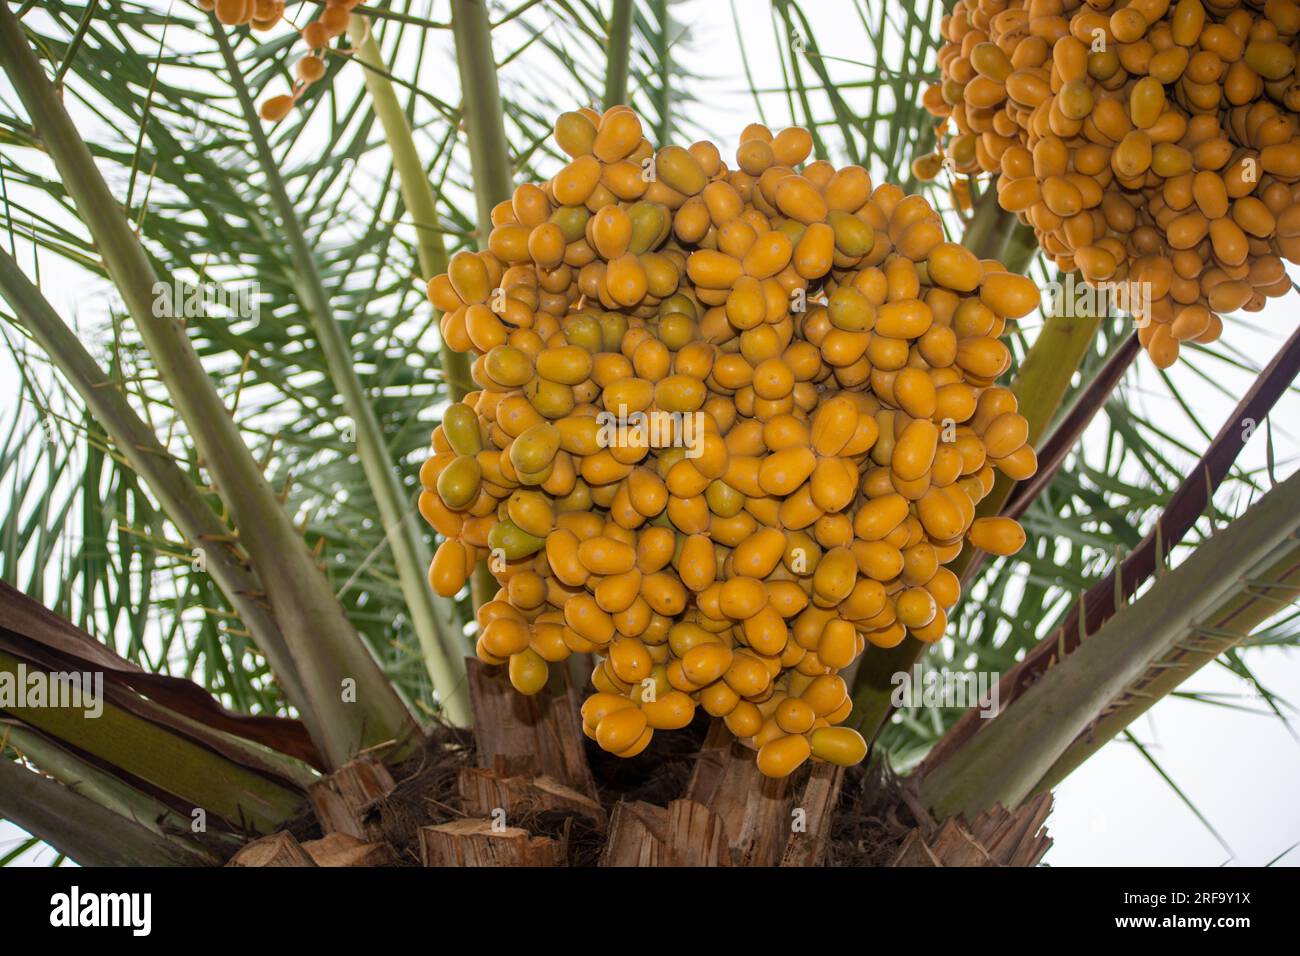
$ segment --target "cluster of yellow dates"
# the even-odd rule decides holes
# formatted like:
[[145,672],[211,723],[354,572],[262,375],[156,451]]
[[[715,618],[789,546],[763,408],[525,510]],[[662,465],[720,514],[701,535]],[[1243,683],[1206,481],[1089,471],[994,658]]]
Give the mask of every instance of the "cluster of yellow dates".
[[[320,54],[333,40],[347,31],[350,13],[363,0],[325,0],[317,17],[300,30],[301,35],[310,52],[296,62],[294,69],[296,80],[292,93],[268,97],[259,108],[261,119],[275,123],[287,116],[299,98],[309,86],[322,78],[326,71],[325,61]],[[271,30],[285,15],[285,0],[196,0],[200,8],[214,13],[219,22],[227,26],[248,26],[261,31]]]
[[[996,174],[1000,205],[1034,227],[1043,250],[1067,273],[1078,269],[1090,284],[1115,283],[1139,325],[1139,338],[1157,367],[1173,365],[1183,341],[1212,342],[1222,333],[1221,313],[1261,309],[1266,298],[1285,295],[1292,287],[1283,261],[1300,262],[1300,87],[1296,73],[1300,8],[1294,0],[1129,0],[958,0],[943,22],[942,82],[926,91],[926,107],[951,121],[945,152],[957,172]],[[933,176],[939,158],[923,157],[914,168]]]
[[207,12],[213,12],[219,21],[226,26],[249,26],[254,29],[264,31],[272,29],[284,17],[286,0],[197,0],[198,7]]
[[584,730],[609,752],[630,757],[646,748],[654,731],[685,728],[700,707],[754,747],[761,772],[783,777],[810,758],[848,765],[863,759],[867,744],[844,722],[852,707],[842,673],[869,644],[893,647],[908,634],[930,643],[942,637],[960,582],[945,566],[970,544],[1003,556],[1018,551],[1026,536],[1011,518],[974,518],[999,469],[1020,480],[1038,466],[1013,394],[993,384],[1012,360],[1000,337],[1007,319],[1025,316],[1039,303],[1034,283],[945,240],[940,219],[924,199],[872,181],[863,168],[806,161],[813,145],[806,130],[747,127],[731,167],[711,142],[652,148],[633,110],[566,112],[555,125],[556,141],[572,160],[543,185],[523,185],[494,211],[487,251],[458,253],[428,287],[449,346],[475,356],[471,372],[480,389],[447,409],[422,472],[421,513],[443,537],[429,574],[437,593],[454,596],[484,558],[502,587],[478,612],[477,652],[528,695],[546,685],[548,666],[575,654],[595,654],[594,693],[582,708]]

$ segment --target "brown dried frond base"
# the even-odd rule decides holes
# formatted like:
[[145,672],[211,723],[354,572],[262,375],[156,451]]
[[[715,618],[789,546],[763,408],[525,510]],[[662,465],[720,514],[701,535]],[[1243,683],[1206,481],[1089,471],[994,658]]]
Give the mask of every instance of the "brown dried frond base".
[[239,852],[239,865],[288,865],[309,858],[313,865],[740,866],[1035,866],[1051,844],[1042,826],[1052,804],[1048,793],[1011,812],[998,806],[974,820],[935,821],[881,753],[865,765],[841,771],[828,765],[804,766],[787,778],[775,781],[758,774],[753,753],[702,714],[681,732],[654,735],[645,751],[629,760],[607,754],[582,733],[577,694],[561,682],[548,693],[525,698],[514,693],[500,669],[467,660],[474,732],[436,724],[418,755],[389,771],[367,754],[310,787],[315,819],[305,818]]
[[[868,763],[845,771],[823,863],[835,867],[940,866],[1030,866],[1038,864],[1051,844],[1042,825],[1050,809],[1050,794],[1034,799],[1012,814],[999,807],[974,821],[934,821],[917,801],[907,781],[898,777],[882,756],[874,756]],[[369,807],[362,822],[391,853],[373,855],[380,865],[421,866],[420,829],[467,819],[460,791],[461,773],[479,765],[472,733],[439,725],[431,731],[419,755],[392,769],[396,787]],[[709,721],[701,719],[681,733],[657,735],[644,753],[628,761],[606,754],[588,740],[585,750],[606,820],[612,819],[616,805],[638,803],[662,807],[687,797],[694,768],[706,743]],[[575,867],[597,866],[605,854],[608,832],[592,815],[534,805],[525,800],[511,807],[510,826],[556,843],[556,857]],[[308,814],[286,829],[291,837],[304,844],[322,837],[320,825]],[[259,859],[259,854],[240,854],[245,859]]]

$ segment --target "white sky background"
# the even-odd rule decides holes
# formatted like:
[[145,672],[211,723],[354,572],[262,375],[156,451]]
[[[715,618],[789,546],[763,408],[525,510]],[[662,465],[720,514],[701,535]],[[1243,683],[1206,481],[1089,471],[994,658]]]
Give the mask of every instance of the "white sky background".
[[[1300,742],[1227,670],[1212,664],[1183,686],[1186,691],[1225,695],[1224,701],[1252,709],[1252,714],[1188,700],[1166,699],[1130,728],[1231,848],[1226,850],[1136,749],[1122,742],[1111,743],[1059,787],[1049,830],[1056,843],[1046,859],[1052,865],[1153,864],[1188,865],[1265,864],[1300,841]],[[734,152],[739,131],[758,116],[746,81],[730,3],[726,0],[681,0],[673,14],[690,29],[674,53],[694,76],[687,113],[693,122],[683,145],[704,129],[728,156]],[[803,4],[823,53],[853,61],[868,58],[867,36],[849,1],[809,0]],[[1215,433],[1249,384],[1249,376],[1202,362],[1231,397],[1224,397],[1181,364],[1169,373],[1205,430]],[[781,71],[768,0],[734,0],[752,73],[760,86],[780,86]],[[1252,328],[1229,325],[1226,338],[1262,366],[1296,324],[1300,297],[1293,295],[1248,318]],[[1199,450],[1206,444],[1143,357],[1133,395],[1141,404],[1140,411],[1178,439]],[[45,293],[66,318],[103,314],[98,290],[47,253],[42,260]],[[1269,689],[1284,701],[1300,700],[1300,655],[1282,650],[1251,652],[1247,660]],[[1295,469],[1300,398],[1290,393],[1278,405],[1272,418],[1279,479]],[[433,66],[427,59],[421,83],[450,102],[457,101],[455,70]],[[1240,460],[1248,468],[1262,468],[1266,457],[1262,427]],[[836,79],[859,80],[873,72],[869,68],[830,61]],[[788,115],[785,96],[773,94],[763,100],[773,122]],[[0,822],[0,857],[19,835],[15,827]],[[13,396],[0,393],[0,420],[10,415]],[[53,855],[45,848],[30,861],[47,864]],[[1300,865],[1300,848],[1278,863]],[[434,16],[445,16],[445,3],[435,4]],[[519,78],[523,64],[514,63],[511,72]],[[1030,329],[1040,320],[1033,316],[1023,324]],[[8,86],[0,82],[0,94],[11,97]],[[410,76],[399,62],[396,74]],[[1189,460],[1171,449],[1175,461]],[[545,87],[553,78],[537,78]]]

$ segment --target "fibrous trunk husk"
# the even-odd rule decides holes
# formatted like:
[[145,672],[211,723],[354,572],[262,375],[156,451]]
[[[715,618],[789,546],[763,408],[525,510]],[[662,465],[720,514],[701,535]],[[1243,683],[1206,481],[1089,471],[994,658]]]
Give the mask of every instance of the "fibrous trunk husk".
[[[513,691],[500,668],[468,663],[475,714],[473,740],[453,727],[435,730],[421,756],[396,771],[397,782],[387,789],[357,782],[371,780],[363,761],[349,765],[312,788],[312,801],[326,838],[301,843],[310,865],[507,866],[1037,866],[1051,844],[1043,825],[1052,805],[1050,793],[1035,797],[1013,812],[999,806],[970,822],[957,818],[937,822],[922,806],[909,783],[896,777],[881,757],[849,770],[824,763],[806,766],[788,778],[773,781],[757,772],[753,751],[731,739],[717,721],[658,739],[636,760],[613,763],[582,735],[575,692],[563,685],[526,699]],[[675,753],[671,742],[693,737],[695,751]],[[293,865],[279,862],[249,863],[245,857],[254,843],[239,855],[237,865]]]

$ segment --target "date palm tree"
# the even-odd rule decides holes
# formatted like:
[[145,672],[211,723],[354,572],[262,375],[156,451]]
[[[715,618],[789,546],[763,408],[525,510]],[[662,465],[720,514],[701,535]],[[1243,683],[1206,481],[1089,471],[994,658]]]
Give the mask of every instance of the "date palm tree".
[[[0,860],[14,860],[43,841],[77,863],[219,864],[256,836],[298,828],[327,776],[366,757],[393,769],[418,764],[432,728],[444,743],[470,724],[474,609],[491,591],[482,576],[452,601],[434,595],[425,578],[434,542],[414,511],[419,466],[442,407],[471,387],[466,359],[442,347],[423,287],[457,249],[484,243],[492,206],[557,167],[550,118],[576,104],[632,103],[662,143],[700,138],[691,33],[671,0],[382,1],[355,7],[350,31],[328,52],[325,74],[281,123],[262,122],[257,104],[289,88],[301,49],[294,30],[229,28],[192,3],[0,0],[0,222],[0,330],[18,387],[0,435],[0,472],[10,504],[0,529],[0,671],[78,664],[106,671],[111,694],[102,724],[18,706],[0,714],[0,815],[31,834]],[[1050,312],[1013,333],[1011,384],[1040,453],[1041,474],[1021,484],[1000,480],[981,513],[1021,516],[1031,543],[1013,560],[965,553],[956,567],[966,594],[928,662],[955,672],[1003,672],[1000,716],[983,722],[958,707],[895,706],[895,684],[928,650],[915,641],[866,653],[853,681],[854,720],[936,821],[1026,806],[1117,736],[1205,664],[1254,680],[1251,650],[1295,644],[1300,478],[1277,479],[1268,414],[1300,369],[1300,339],[1293,335],[1262,368],[1227,345],[1197,347],[1186,363],[1231,412],[1186,443],[1162,416],[1143,414],[1137,396],[1154,391],[1187,409],[1171,378],[1139,364],[1130,321]],[[930,196],[954,239],[1046,282],[1055,279],[1024,228],[975,183],[918,182],[910,164],[936,141],[920,95],[935,76],[942,4],[806,4],[731,0],[754,110],[768,125],[809,127],[818,157],[866,165],[874,175]],[[187,310],[180,289],[248,290],[258,299]],[[1254,472],[1235,463],[1257,430],[1269,445],[1268,468]],[[822,49],[832,25],[855,32],[852,60]],[[1224,369],[1255,377],[1244,399],[1221,388]],[[769,45],[779,69],[755,73],[755,43]],[[289,4],[300,27],[321,5]],[[69,288],[93,314],[70,312]]]

